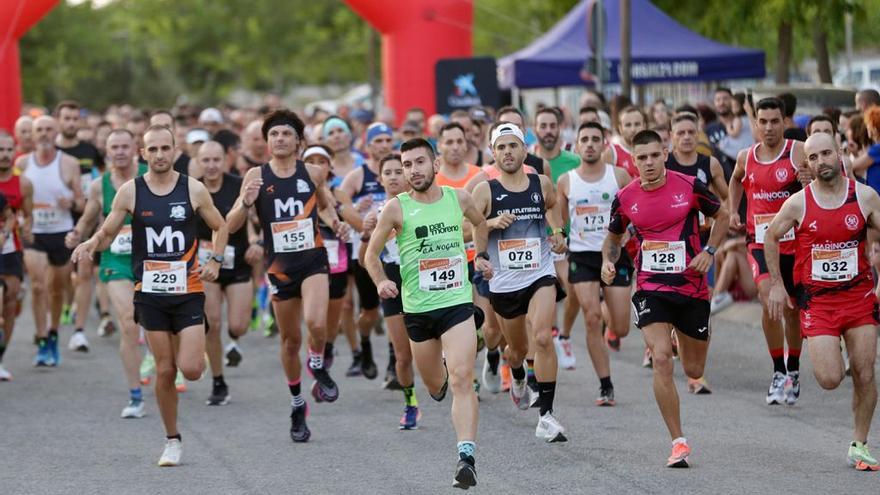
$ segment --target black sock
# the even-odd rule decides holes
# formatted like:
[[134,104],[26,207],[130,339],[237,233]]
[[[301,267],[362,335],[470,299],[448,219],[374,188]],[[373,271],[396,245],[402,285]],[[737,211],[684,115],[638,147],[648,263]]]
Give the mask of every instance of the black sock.
[[0,362],[2,362],[3,356],[5,352],[6,348],[6,347],[5,343],[1,342],[0,343]]
[[569,336],[567,336],[560,333],[558,336],[558,339],[563,340],[567,340],[571,337]]
[[100,312],[100,317],[103,318],[109,317],[111,316],[109,312]]
[[774,372],[779,372],[786,375],[786,365],[785,361],[784,356],[780,355],[781,356],[773,357]]
[[602,390],[606,390],[612,388],[614,388],[613,387],[610,376],[606,377],[600,378],[600,385]]
[[[788,356],[787,363],[787,368],[788,372],[792,372],[799,371],[799,355],[795,355],[790,352]],[[2,357],[2,351],[0,351],[0,357]]]
[[81,328],[76,328],[75,331],[75,333],[80,333],[84,330]]
[[178,432],[178,434],[170,436],[166,436],[166,437],[168,440],[175,439],[182,442],[182,438],[180,434]]
[[296,384],[288,384],[289,390],[291,395],[295,397],[300,395],[301,393],[301,382],[298,380]]
[[334,344],[331,342],[326,342],[324,350],[324,354],[325,358],[329,356],[333,356],[334,348]]
[[57,329],[49,329],[48,334],[49,338],[57,340],[58,338],[58,333]]
[[511,367],[511,374],[514,380],[520,381],[526,378],[526,372],[522,364],[519,368],[515,368]]
[[216,386],[221,386],[225,385],[225,383],[223,375],[222,374],[217,376],[213,377],[213,384],[216,388]]
[[556,382],[538,382],[539,403],[540,407],[539,412],[542,416],[547,413],[552,411],[553,402],[554,402]]
[[493,374],[497,374],[498,370],[498,366],[500,361],[500,351],[497,349],[493,350],[487,350],[487,359],[489,367]]

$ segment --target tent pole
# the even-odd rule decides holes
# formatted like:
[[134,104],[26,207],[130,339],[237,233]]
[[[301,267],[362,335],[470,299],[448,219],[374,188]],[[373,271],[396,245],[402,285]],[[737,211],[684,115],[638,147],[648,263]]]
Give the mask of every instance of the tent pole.
[[620,0],[620,30],[621,34],[620,45],[620,72],[621,94],[629,98],[632,98],[631,61],[631,4],[630,0]]
[[521,98],[520,89],[516,86],[511,87],[511,104],[517,108],[523,109],[521,107],[522,101],[521,103]]

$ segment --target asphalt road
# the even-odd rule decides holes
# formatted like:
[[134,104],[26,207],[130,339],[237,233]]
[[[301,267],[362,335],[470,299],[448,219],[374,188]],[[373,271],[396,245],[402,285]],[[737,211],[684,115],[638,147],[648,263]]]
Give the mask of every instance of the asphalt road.
[[[64,363],[57,369],[33,369],[32,324],[28,308],[20,321],[4,363],[16,376],[11,383],[0,383],[0,494],[109,493],[117,494],[354,493],[454,493],[451,484],[456,455],[448,401],[435,404],[420,385],[417,389],[423,412],[420,430],[403,432],[396,428],[402,409],[402,393],[381,390],[381,382],[342,376],[351,359],[343,339],[339,340],[340,353],[331,373],[340,384],[341,396],[337,403],[312,405],[310,443],[294,445],[289,438],[289,397],[278,358],[278,341],[253,332],[242,340],[246,357],[239,368],[226,370],[233,400],[225,407],[205,406],[211,383],[208,377],[191,384],[180,400],[180,427],[184,440],[183,466],[174,469],[155,466],[165,441],[152,390],[145,391],[149,414],[141,420],[122,420],[118,416],[128,397],[116,351],[119,337],[100,339],[89,329],[92,351],[85,355],[64,350]],[[580,320],[574,332],[578,369],[560,372],[555,414],[568,430],[569,443],[547,445],[534,438],[537,410],[517,411],[507,396],[482,393],[477,449],[478,491],[486,493],[879,493],[880,473],[861,473],[848,468],[844,459],[851,436],[850,383],[831,393],[818,389],[805,353],[800,404],[793,407],[764,405],[772,368],[752,306],[736,306],[715,319],[707,376],[715,392],[708,396],[687,395],[681,370],[677,368],[684,428],[692,449],[691,470],[673,470],[664,468],[671,444],[651,394],[651,371],[641,368],[642,344],[638,330],[632,333],[612,362],[618,407],[594,407],[599,384],[587,360]],[[381,367],[386,363],[384,336],[373,340]],[[71,330],[63,329],[61,342],[66,345]]]

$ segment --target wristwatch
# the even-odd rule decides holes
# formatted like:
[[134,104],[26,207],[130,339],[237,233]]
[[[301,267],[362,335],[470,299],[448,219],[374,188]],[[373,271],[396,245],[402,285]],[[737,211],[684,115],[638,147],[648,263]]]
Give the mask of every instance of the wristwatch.
[[481,258],[487,261],[490,261],[490,257],[488,253],[486,251],[482,251],[478,253],[475,256]]
[[704,251],[713,256],[715,255],[717,250],[713,247],[708,245],[704,247],[703,250]]
[[219,264],[222,265],[226,257],[222,254],[213,254],[210,259],[211,260],[215,261]]

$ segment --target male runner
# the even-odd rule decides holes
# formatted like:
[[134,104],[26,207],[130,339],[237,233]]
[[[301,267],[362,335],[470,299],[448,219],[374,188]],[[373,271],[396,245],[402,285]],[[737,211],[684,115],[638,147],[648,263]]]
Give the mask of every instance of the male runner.
[[[32,209],[33,185],[28,179],[14,173],[13,162],[15,151],[15,140],[8,134],[0,130],[0,192],[4,197],[14,216],[11,222],[7,221],[5,228],[8,233],[2,248],[2,260],[0,260],[0,274],[4,288],[2,301],[3,305],[2,317],[3,321],[0,339],[0,381],[10,381],[13,375],[2,366],[2,359],[8,344],[10,343],[18,312],[19,302],[18,298],[24,276],[22,241],[32,242]],[[22,220],[19,228],[18,219]]]
[[[223,349],[221,337],[223,301],[226,301],[226,313],[227,331],[231,341],[226,349],[227,366],[237,367],[243,357],[237,344],[239,338],[247,331],[250,321],[253,287],[251,281],[252,267],[246,260],[246,254],[251,247],[249,243],[250,221],[247,227],[230,234],[224,253],[224,258],[217,280],[205,283],[205,313],[208,323],[208,332],[206,336],[206,348],[213,378],[212,392],[207,401],[207,405],[226,405],[230,399],[228,386],[223,376]],[[195,160],[203,173],[201,180],[210,194],[213,204],[224,217],[229,213],[238,197],[242,182],[241,178],[224,171],[226,157],[222,145],[215,141],[208,141],[201,146]],[[200,264],[206,264],[214,252],[211,236],[211,229],[201,220],[198,227],[199,242],[198,253]],[[260,251],[259,246],[254,245],[253,250]]]
[[[204,370],[205,337],[203,280],[216,280],[227,238],[227,229],[224,220],[212,203],[209,193],[200,182],[174,171],[173,164],[175,150],[173,132],[165,126],[149,126],[145,133],[142,154],[148,163],[149,172],[123,184],[118,191],[109,214],[100,228],[90,239],[76,248],[72,257],[77,260],[109,248],[124,225],[126,216],[131,215],[131,234],[132,270],[135,278],[134,321],[146,330],[147,341],[156,360],[157,374],[155,393],[166,432],[166,443],[159,466],[179,466],[182,450],[181,436],[177,428],[177,412],[178,398],[174,382],[178,368],[188,380],[198,380]],[[218,251],[207,265],[200,266],[197,255],[197,214],[214,230],[213,244]]]
[[[404,178],[413,191],[399,194],[385,205],[371,238],[365,260],[366,266],[382,298],[389,299],[401,294],[406,328],[415,361],[422,379],[432,398],[441,402],[450,386],[453,394],[452,417],[458,441],[459,460],[456,469],[454,486],[466,489],[477,484],[474,458],[478,411],[477,396],[472,386],[474,357],[477,347],[471,284],[468,280],[462,231],[462,217],[467,218],[474,227],[476,248],[480,254],[474,263],[487,280],[492,278],[492,268],[485,250],[487,243],[486,223],[467,192],[436,184],[434,180],[439,166],[430,143],[423,139],[414,139],[401,144]],[[385,276],[379,255],[392,231],[396,231],[400,260],[401,287]]]
[[[173,164],[174,170],[181,174],[192,175],[191,170],[191,165],[192,159],[185,151],[186,144],[185,139],[181,139],[176,145]],[[157,125],[167,127],[176,133],[178,127],[174,118],[169,111],[161,110],[151,115],[149,125]]]
[[25,115],[18,118],[14,125],[14,135],[16,143],[16,158],[21,155],[33,152],[36,148],[33,135],[33,118],[27,115]]
[[[556,387],[557,361],[552,332],[556,302],[564,297],[564,290],[556,279],[551,250],[558,253],[564,252],[565,244],[559,216],[555,209],[556,197],[550,178],[535,174],[526,174],[522,168],[526,152],[525,139],[518,127],[512,124],[499,124],[492,130],[491,145],[496,164],[502,172],[498,179],[478,185],[473,194],[476,209],[486,216],[489,233],[488,256],[492,261],[494,277],[489,281],[491,306],[499,316],[507,347],[506,354],[513,379],[509,395],[521,411],[530,407],[529,389],[526,382],[525,358],[530,349],[527,331],[534,334],[534,366],[538,392],[539,414],[536,436],[548,442],[565,442],[564,429],[552,414]],[[551,238],[545,238],[548,225],[552,230]]]
[[[129,391],[129,402],[120,415],[124,418],[140,418],[144,416],[144,404],[140,381],[139,370],[141,363],[141,354],[138,344],[140,329],[134,321],[134,307],[133,300],[135,279],[132,269],[132,233],[130,216],[125,216],[122,227],[111,243],[107,252],[102,253],[99,265],[99,278],[107,287],[111,303],[121,328],[119,351]],[[134,136],[124,128],[111,131],[106,146],[110,170],[104,172],[100,179],[93,181],[90,187],[88,199],[83,214],[72,231],[67,235],[66,244],[68,248],[75,248],[86,234],[92,231],[102,215],[105,219],[111,212],[116,193],[126,182],[147,172],[147,167],[134,162],[137,153]]]
[[[512,123],[518,127],[524,135],[526,134],[525,119],[521,111],[515,107],[511,106],[506,106],[499,109],[496,114],[496,123]],[[525,165],[531,167],[538,172],[551,177],[551,172],[550,165],[548,161],[532,153],[528,153],[524,162]]]
[[318,209],[329,209],[330,223],[340,236],[345,234],[345,228],[332,209],[333,202],[325,186],[323,169],[307,165],[298,159],[304,136],[304,124],[294,112],[282,109],[268,114],[261,129],[272,157],[268,163],[248,171],[244,178],[239,198],[227,216],[230,230],[233,234],[245,225],[250,208],[255,208],[262,228],[265,257],[274,309],[281,339],[281,358],[291,396],[291,439],[295,442],[308,442],[311,433],[306,423],[308,407],[301,393],[301,366],[299,353],[302,340],[300,326],[304,318],[308,334],[308,366],[315,379],[311,392],[316,401],[334,402],[339,397],[339,389],[325,368],[324,361],[327,309],[329,293],[327,253],[318,229]]
[[[22,170],[22,175],[35,185],[33,197],[33,243],[25,247],[24,262],[31,277],[32,305],[36,333],[38,340],[38,350],[35,360],[35,366],[58,366],[61,358],[58,348],[58,329],[60,324],[65,286],[69,283],[71,272],[70,252],[65,245],[65,236],[73,227],[72,211],[83,211],[84,201],[80,181],[80,170],[76,159],[55,148],[55,141],[58,131],[57,120],[48,116],[40,116],[34,122],[34,136],[37,150],[17,158],[16,167]],[[70,341],[79,349],[87,349],[88,343],[82,332],[76,332]],[[47,333],[46,312],[51,312],[50,326]]]
[[616,262],[614,279],[609,285],[601,281],[602,247],[607,235],[612,203],[617,193],[631,181],[629,174],[622,168],[603,163],[601,159],[605,147],[604,130],[599,123],[589,122],[580,125],[577,135],[576,146],[581,162],[579,167],[562,175],[557,185],[561,212],[566,223],[570,224],[568,239],[568,278],[576,294],[584,315],[587,349],[600,384],[600,394],[596,401],[599,406],[615,406],[614,390],[610,375],[610,362],[602,330],[603,317],[600,296],[600,288],[608,308],[609,332],[620,338],[627,336],[630,328],[630,300],[633,265],[629,255],[624,251]]
[[242,133],[242,148],[236,168],[241,176],[245,175],[249,169],[261,166],[269,160],[266,143],[262,136],[261,131],[262,121],[256,120],[251,122],[247,125]]
[[764,249],[771,282],[768,310],[772,319],[781,320],[787,308],[793,308],[781,271],[779,240],[791,229],[795,229],[796,300],[799,307],[802,332],[806,337],[817,383],[828,391],[837,388],[846,376],[838,342],[842,336],[846,343],[853,383],[852,405],[855,427],[847,458],[849,464],[860,471],[878,471],[880,464],[868,450],[866,443],[877,400],[874,370],[877,351],[877,294],[880,290],[874,290],[874,277],[866,255],[867,228],[880,229],[880,196],[871,188],[843,176],[840,172],[839,147],[832,137],[823,133],[814,133],[804,144],[804,153],[816,180],[787,199],[767,230]]
[[454,188],[464,188],[471,179],[482,170],[477,166],[466,162],[465,157],[468,147],[467,136],[463,127],[458,122],[451,122],[443,126],[438,134],[438,146],[440,167],[437,175],[438,185],[447,185]]
[[[825,133],[833,137],[838,147],[838,150],[843,150],[843,146],[840,134],[837,129],[837,125],[827,114],[819,114],[813,116],[809,121],[806,127],[807,136],[817,133]],[[847,153],[838,152],[841,158],[842,170],[848,178],[855,179],[853,168],[853,163],[849,158]]]
[[[689,447],[682,431],[678,395],[673,378],[672,330],[676,330],[679,353],[685,374],[696,379],[703,375],[711,330],[709,322],[710,309],[708,285],[705,274],[711,266],[715,248],[725,236],[728,217],[726,209],[702,183],[694,178],[665,169],[667,151],[662,145],[662,138],[655,131],[641,131],[633,137],[634,157],[640,178],[619,191],[612,207],[610,224],[603,248],[602,281],[611,284],[617,274],[616,262],[620,259],[623,236],[629,225],[633,226],[638,247],[635,263],[637,270],[637,290],[632,299],[637,323],[653,356],[653,386],[655,398],[673,442],[671,454],[667,462],[667,467],[688,467]],[[701,250],[697,219],[697,211],[715,219],[708,242]]]
[[[739,153],[729,186],[729,206],[732,229],[741,229],[742,222],[734,207],[739,205],[744,192],[747,199],[747,217],[746,224],[749,259],[762,305],[762,324],[774,371],[766,398],[767,405],[795,404],[800,396],[799,361],[802,341],[798,312],[792,308],[785,309],[784,329],[781,321],[771,318],[768,309],[768,297],[771,286],[763,248],[766,230],[786,199],[802,188],[798,173],[804,161],[803,142],[783,139],[784,104],[775,97],[761,99],[756,105],[756,120],[759,142]],[[794,230],[782,237],[780,246],[782,274],[790,295],[794,295]],[[788,346],[788,361],[785,360],[785,342]],[[787,380],[791,385],[786,389]]]
[[618,118],[618,129],[621,143],[611,143],[602,155],[603,163],[609,163],[624,169],[631,175],[634,179],[638,177],[638,170],[634,163],[632,154],[633,148],[633,139],[636,134],[641,131],[647,129],[647,118],[640,108],[633,106],[628,106],[620,111]]

